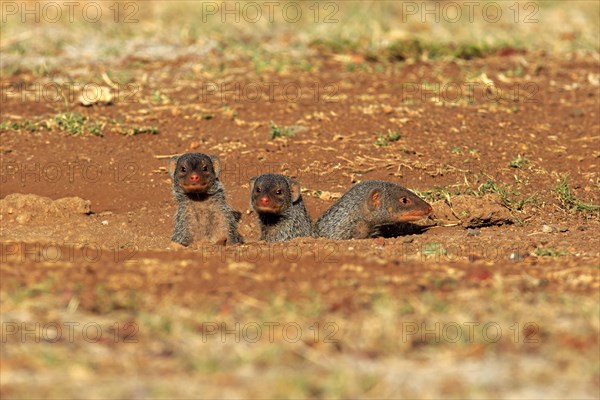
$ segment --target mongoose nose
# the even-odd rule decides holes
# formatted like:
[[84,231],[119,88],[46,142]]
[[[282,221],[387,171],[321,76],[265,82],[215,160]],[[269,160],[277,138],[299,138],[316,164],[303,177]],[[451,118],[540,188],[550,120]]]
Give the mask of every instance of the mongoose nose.
[[270,202],[268,197],[264,196],[265,197],[261,197],[260,200],[261,205],[268,206]]
[[192,174],[189,178],[190,181],[196,183],[200,181],[200,179],[199,175],[195,174]]

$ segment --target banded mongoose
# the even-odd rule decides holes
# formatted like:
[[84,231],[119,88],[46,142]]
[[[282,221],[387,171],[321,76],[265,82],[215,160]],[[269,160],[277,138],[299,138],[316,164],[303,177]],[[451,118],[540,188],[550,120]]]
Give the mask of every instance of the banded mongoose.
[[305,237],[313,235],[312,223],[302,200],[300,184],[294,179],[278,174],[264,174],[250,179],[251,197],[251,207],[257,215],[261,233],[260,240],[272,242],[286,241],[298,237]]
[[172,192],[179,206],[175,215],[175,225],[172,237],[172,241],[187,247],[195,242],[204,242],[223,245],[228,244],[243,243],[243,239],[236,228],[242,214],[233,210],[226,200],[223,184],[218,180],[222,164],[217,156],[198,153],[187,153],[180,156],[172,157],[169,162],[169,173],[172,179]]
[[429,204],[407,189],[392,182],[371,180],[356,184],[350,189],[317,220],[315,227],[316,235],[326,238],[340,240],[368,238],[377,234],[379,227],[393,223],[413,221],[423,218],[432,212],[432,208]]

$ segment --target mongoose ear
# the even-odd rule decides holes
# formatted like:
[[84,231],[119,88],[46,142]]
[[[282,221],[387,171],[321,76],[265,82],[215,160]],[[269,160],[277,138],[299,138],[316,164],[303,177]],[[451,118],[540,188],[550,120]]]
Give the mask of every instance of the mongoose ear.
[[251,190],[253,189],[254,185],[255,182],[258,177],[256,176],[249,178],[249,186]]
[[380,199],[381,193],[380,195],[380,190],[376,188],[377,189],[372,189],[369,193],[367,201],[367,206],[368,204],[369,209],[374,210],[380,207]]
[[300,197],[301,193],[301,187],[298,181],[294,180],[295,179],[290,179],[290,186],[292,201],[293,203],[297,201]]
[[169,175],[171,179],[175,176],[174,175],[178,159],[179,159],[179,156],[174,156],[169,159],[167,168],[168,172]]
[[209,156],[212,162],[214,171],[217,178],[219,177],[221,170],[221,162],[219,157],[214,155],[211,155]]

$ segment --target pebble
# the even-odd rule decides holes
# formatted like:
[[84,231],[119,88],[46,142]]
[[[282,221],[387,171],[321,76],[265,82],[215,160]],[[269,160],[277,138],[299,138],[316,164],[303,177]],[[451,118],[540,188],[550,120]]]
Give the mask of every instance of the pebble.
[[109,224],[108,220],[104,220],[100,223],[103,223],[101,224],[107,226]]
[[403,243],[412,243],[414,240],[414,238],[412,237],[407,237],[403,239]]
[[476,229],[467,229],[467,235],[470,236],[476,236],[481,234],[481,231]]
[[519,252],[515,252],[510,254],[509,259],[516,262],[518,261],[522,261],[523,259]]
[[31,217],[31,214],[27,213],[21,213],[23,214],[19,214],[16,218],[16,222],[22,225],[25,224],[30,221]]
[[585,111],[579,108],[576,108],[572,110],[570,114],[571,114],[572,117],[581,117],[585,115]]
[[542,231],[545,233],[562,232],[566,232],[570,229],[568,227],[560,225],[543,225],[542,227]]
[[547,233],[551,233],[555,231],[555,230],[556,229],[549,225],[543,225],[542,228],[542,232]]

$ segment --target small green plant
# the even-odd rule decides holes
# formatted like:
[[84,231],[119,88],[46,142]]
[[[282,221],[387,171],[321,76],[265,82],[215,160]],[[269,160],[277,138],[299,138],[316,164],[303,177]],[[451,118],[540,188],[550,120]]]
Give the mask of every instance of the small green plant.
[[400,134],[399,130],[393,130],[395,131],[388,130],[388,139],[393,142],[398,141],[400,138]]
[[55,116],[54,119],[60,130],[66,131],[75,136],[84,134],[85,122],[86,118],[80,114],[75,112],[69,112]]
[[388,141],[385,137],[378,133],[377,138],[374,144],[377,146],[381,147],[385,147],[389,145]]
[[520,168],[529,163],[529,162],[530,161],[523,157],[519,154],[519,155],[509,162],[508,166],[512,168]]
[[350,72],[354,72],[357,68],[357,64],[353,63],[349,63],[345,65],[346,70]]
[[103,134],[103,124],[99,122],[96,121],[96,122],[91,123],[88,127],[89,132],[94,135],[97,136],[102,136]]
[[271,139],[273,139],[281,137],[293,137],[295,133],[294,128],[290,127],[285,127],[276,125],[272,120],[270,123],[270,133]]
[[451,153],[454,154],[460,154],[462,153],[462,149],[458,146],[453,146],[451,149]]
[[572,194],[568,182],[569,175],[567,173],[564,177],[558,186],[554,189],[557,194],[558,198],[562,205],[565,209],[571,212],[590,213],[598,213],[600,216],[600,205],[596,205],[591,203],[586,203],[579,200]]
[[564,250],[557,250],[539,247],[538,247],[534,250],[533,254],[536,256],[541,257],[547,256],[552,257],[562,256],[568,254],[568,251]]
[[170,102],[170,100],[165,94],[161,93],[162,92],[158,90],[154,90],[151,97],[152,102],[159,104],[165,104]]
[[436,256],[445,255],[447,254],[447,250],[441,246],[441,244],[434,242],[429,242],[424,244],[422,249],[422,253],[428,256]]
[[523,67],[519,64],[517,64],[515,68],[511,70],[507,70],[506,72],[506,76],[511,77],[519,77],[523,76],[524,72],[524,71]]
[[1,123],[0,124],[0,131],[2,131],[15,130],[15,131],[19,130],[19,124],[16,122],[3,122]]
[[376,132],[377,138],[374,144],[381,147],[389,146],[389,142],[395,142],[399,140],[401,136],[400,135],[399,130],[388,130],[387,133]]
[[138,126],[140,127],[134,126],[136,127],[132,127],[125,130],[125,135],[129,136],[133,136],[139,134],[158,134],[159,132],[158,128],[154,126]]
[[38,131],[40,129],[40,125],[37,124],[30,120],[26,120],[22,125],[22,127],[26,130],[31,133]]
[[519,195],[519,193],[511,189],[511,187],[507,185],[503,186],[499,186],[493,179],[488,179],[487,181],[479,186],[477,190],[469,190],[469,194],[477,196],[482,196],[488,193],[493,193],[497,194],[502,205],[512,211],[522,211],[525,205],[537,202],[537,194],[534,194],[522,200],[518,200],[511,196]]
[[433,189],[424,191],[413,190],[418,196],[429,202],[433,202],[441,200],[445,200],[449,199],[451,195],[457,196],[461,194],[460,190],[450,191],[450,189],[446,187],[434,187]]

